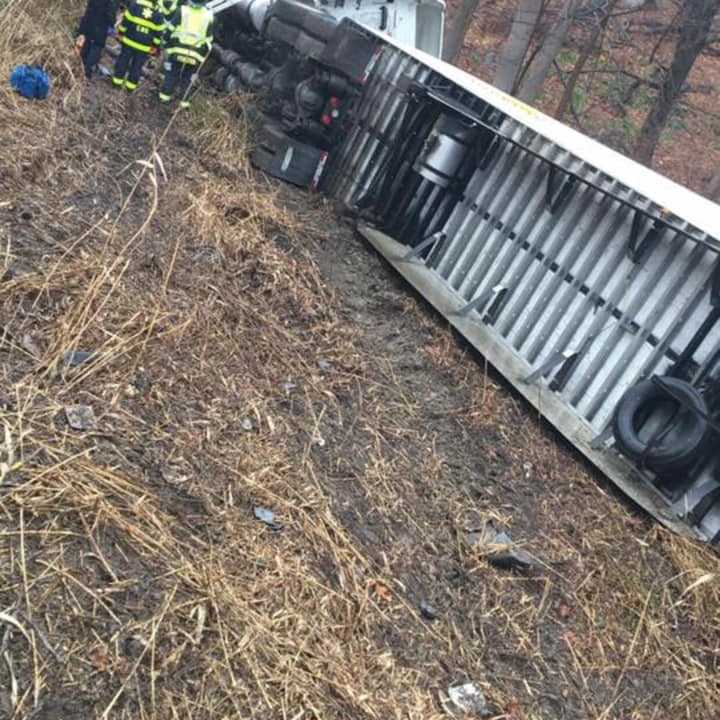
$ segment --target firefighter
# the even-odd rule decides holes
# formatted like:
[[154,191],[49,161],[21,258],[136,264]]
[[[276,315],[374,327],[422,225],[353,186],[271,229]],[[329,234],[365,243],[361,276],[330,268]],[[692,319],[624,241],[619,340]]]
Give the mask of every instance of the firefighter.
[[168,65],[158,99],[163,103],[169,103],[172,99],[175,89],[179,88],[181,95],[180,107],[187,108],[189,104],[189,92],[199,68],[209,54],[212,46],[213,13],[205,7],[203,0],[188,0],[188,2],[178,7],[170,21],[166,34],[165,52]]
[[118,31],[122,48],[115,64],[112,82],[117,87],[125,87],[127,91],[132,92],[137,88],[141,78],[143,67],[149,55],[157,53],[162,41],[162,37],[164,29],[164,19],[161,11],[154,0],[134,0],[129,3],[123,15]]
[[160,0],[160,8],[163,13],[165,17],[166,23],[169,22],[178,8],[179,5],[181,5],[183,0]]
[[117,6],[116,0],[88,0],[85,12],[80,22],[76,44],[83,62],[86,77],[89,81],[97,68],[109,31],[113,29],[116,20]]
[[[163,40],[163,46],[164,48],[170,35],[171,25],[171,21],[178,8],[183,4],[185,0],[159,0],[161,10],[164,16],[165,22],[165,30]],[[160,78],[161,83],[165,75],[170,66],[165,53],[163,53],[163,63]]]

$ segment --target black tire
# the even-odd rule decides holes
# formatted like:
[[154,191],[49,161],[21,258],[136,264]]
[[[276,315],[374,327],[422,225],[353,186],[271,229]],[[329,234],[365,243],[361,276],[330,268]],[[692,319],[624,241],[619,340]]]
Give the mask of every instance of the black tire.
[[618,450],[628,457],[643,464],[658,475],[666,476],[689,468],[705,451],[713,430],[707,421],[708,407],[701,394],[689,383],[673,378],[667,377],[662,380],[676,398],[681,399],[683,407],[679,410],[669,430],[656,441],[649,443],[655,433],[643,432],[641,425],[643,418],[661,410],[663,406],[677,409],[678,402],[657,383],[650,380],[641,381],[626,392],[616,408],[613,420],[613,432]]
[[305,33],[319,40],[326,42],[334,31],[338,23],[337,19],[328,13],[315,7],[292,0],[276,0],[271,11],[271,16],[284,24],[302,29]]

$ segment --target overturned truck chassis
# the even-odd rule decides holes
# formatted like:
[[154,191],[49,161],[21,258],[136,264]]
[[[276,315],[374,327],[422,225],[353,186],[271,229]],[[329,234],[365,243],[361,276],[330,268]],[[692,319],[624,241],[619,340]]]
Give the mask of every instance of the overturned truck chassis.
[[254,155],[255,164],[276,177],[326,193],[357,213],[359,230],[383,256],[525,396],[558,430],[634,500],[671,529],[717,544],[720,540],[720,459],[717,453],[720,401],[720,208],[434,57],[402,45],[349,19],[338,20],[290,0],[278,0],[252,19],[252,1],[227,14],[214,82],[225,91],[247,88],[257,91],[271,120],[265,127]]

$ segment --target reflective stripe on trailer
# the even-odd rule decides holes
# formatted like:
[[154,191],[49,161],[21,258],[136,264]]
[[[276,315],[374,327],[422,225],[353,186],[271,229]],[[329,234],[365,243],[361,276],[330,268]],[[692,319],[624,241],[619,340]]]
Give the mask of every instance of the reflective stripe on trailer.
[[328,152],[322,152],[316,169],[312,179],[311,188],[312,190],[317,191],[321,177],[327,162],[328,156]]

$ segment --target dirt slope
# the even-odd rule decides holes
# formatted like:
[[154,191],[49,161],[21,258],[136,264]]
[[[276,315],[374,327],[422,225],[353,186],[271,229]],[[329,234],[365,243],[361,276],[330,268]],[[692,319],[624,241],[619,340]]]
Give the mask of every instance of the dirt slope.
[[[134,104],[101,82],[86,88],[63,44],[76,3],[13,2],[0,13],[1,73],[20,60],[45,62],[55,81],[52,98],[29,104],[3,88],[0,109],[5,151],[0,156],[0,333],[0,474],[0,717],[78,720],[92,718],[430,719],[448,717],[442,701],[450,684],[473,681],[483,689],[494,718],[642,720],[716,718],[720,640],[718,561],[708,550],[666,534],[615,494],[425,307],[323,202],[252,173],[242,98],[201,97],[190,114],[175,117],[157,109],[147,85]],[[507,529],[542,561],[529,572],[492,567],[467,532],[490,520]],[[77,431],[68,425],[66,407],[80,404],[93,408],[95,426]],[[253,516],[254,507],[272,508],[283,529],[271,530]],[[94,360],[70,367],[66,352],[94,351]],[[438,617],[432,622],[419,611],[422,602],[432,605]]]

